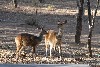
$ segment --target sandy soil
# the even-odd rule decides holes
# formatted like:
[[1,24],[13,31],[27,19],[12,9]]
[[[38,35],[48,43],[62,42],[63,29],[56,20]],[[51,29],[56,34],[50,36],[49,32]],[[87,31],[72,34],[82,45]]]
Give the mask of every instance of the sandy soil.
[[[73,42],[76,40],[74,40],[76,25],[76,17],[78,12],[76,4],[77,3],[73,0],[67,0],[69,1],[62,0],[62,2],[56,0],[52,2],[47,2],[44,4],[38,4],[38,7],[34,7],[34,5],[29,1],[30,2],[26,2],[26,0],[22,0],[23,2],[20,1],[18,7],[19,8],[14,8],[13,5],[12,1],[8,0],[9,1],[4,0],[0,0],[0,37],[0,63],[12,63],[17,64],[15,63],[31,64],[35,64],[33,63],[40,64],[64,64],[71,63],[93,64],[91,63],[95,64],[100,63],[100,57],[99,59],[100,53],[100,48],[99,50],[100,44],[100,29],[99,31],[100,22],[99,24],[100,18],[100,10],[98,11],[95,23],[94,32],[93,30],[92,45],[92,49],[94,58],[89,58],[88,48],[87,48],[88,30],[88,23],[87,14],[87,10],[85,10],[85,14],[83,17],[83,27],[81,39],[81,43],[82,44],[78,45]],[[14,40],[15,36],[20,33],[29,33],[38,36],[39,30],[36,29],[36,27],[31,27],[33,26],[26,25],[26,20],[30,20],[31,19],[37,19],[37,20],[42,27],[43,25],[46,30],[52,29],[56,31],[56,32],[58,31],[57,26],[57,22],[60,20],[62,23],[65,19],[66,20],[69,22],[65,25],[64,26],[64,34],[62,40],[63,40],[62,47],[62,59],[59,59],[58,56],[58,52],[53,51],[52,55],[54,56],[50,59],[49,57],[45,58],[45,51],[44,38],[43,41],[38,46],[36,50],[36,54],[37,56],[34,60],[31,56],[32,52],[31,53],[30,47],[27,48],[25,52],[25,57],[21,57],[18,61],[17,63],[15,57],[16,46]],[[92,11],[93,9],[94,11],[96,2],[93,0],[95,2],[91,2]],[[36,8],[38,9],[38,12],[37,17],[35,13]],[[23,51],[22,54],[23,56]]]

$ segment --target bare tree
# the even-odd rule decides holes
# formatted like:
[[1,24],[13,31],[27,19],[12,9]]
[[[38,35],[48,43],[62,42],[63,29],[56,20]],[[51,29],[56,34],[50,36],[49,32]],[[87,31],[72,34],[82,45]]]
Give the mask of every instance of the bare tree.
[[84,0],[80,0],[80,1],[77,0],[77,5],[79,12],[78,10],[77,21],[76,32],[75,39],[75,43],[79,44],[80,43],[80,39],[82,28],[82,22],[83,10],[83,6]]
[[88,47],[90,55],[88,56],[92,57],[91,42],[92,36],[92,31],[93,33],[95,19],[97,11],[99,4],[99,0],[97,0],[97,4],[96,8],[93,19],[91,15],[90,0],[87,0],[88,12],[88,16],[89,22],[88,20],[89,25],[89,29],[88,42]]

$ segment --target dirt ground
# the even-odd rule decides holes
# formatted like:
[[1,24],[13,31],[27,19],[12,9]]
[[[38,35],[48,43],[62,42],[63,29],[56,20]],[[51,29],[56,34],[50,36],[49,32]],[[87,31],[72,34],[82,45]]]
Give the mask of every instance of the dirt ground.
[[[14,8],[13,3],[12,1],[8,0],[0,0],[0,62],[1,64],[6,63],[10,63],[17,64],[15,63],[32,64],[65,64],[69,63],[82,64],[100,64],[100,48],[99,50],[100,44],[100,29],[99,31],[100,23],[100,10],[98,10],[97,16],[96,18],[95,25],[93,33],[92,41],[92,45],[93,57],[95,58],[89,58],[89,54],[87,46],[88,32],[89,32],[88,27],[87,9],[85,6],[85,13],[83,17],[83,24],[81,39],[81,44],[79,45],[75,44],[74,39],[76,38],[74,38],[76,30],[76,22],[77,24],[76,17],[78,12],[75,0],[56,0],[51,2],[49,0],[44,3],[40,4],[41,3],[37,3],[37,6],[34,6],[34,4],[32,4],[31,0],[25,1],[27,0],[23,0],[19,1],[18,6],[18,8]],[[30,20],[29,21],[32,19],[36,19],[42,27],[43,25],[46,30],[54,29],[52,30],[58,31],[57,27],[57,23],[58,21],[62,22],[65,20],[69,21],[68,22],[65,26],[64,24],[64,31],[62,41],[63,42],[61,47],[62,49],[62,59],[59,59],[57,54],[59,53],[54,51],[53,51],[52,55],[54,56],[51,58],[47,57],[46,59],[45,56],[45,51],[44,38],[43,40],[38,46],[36,50],[36,54],[37,56],[33,61],[33,58],[31,56],[32,53],[29,46],[25,52],[26,52],[26,56],[22,58],[22,56],[16,63],[15,54],[16,50],[16,46],[14,40],[15,37],[20,33],[29,33],[38,36],[38,34],[40,30],[37,30],[36,27],[31,27],[33,26],[26,25],[26,20]],[[94,12],[93,10],[95,10],[96,2],[95,0],[91,0],[91,6],[92,12]],[[35,12],[36,8],[38,10],[36,16]],[[22,53],[23,55],[23,50]],[[48,54],[49,56],[49,53]]]

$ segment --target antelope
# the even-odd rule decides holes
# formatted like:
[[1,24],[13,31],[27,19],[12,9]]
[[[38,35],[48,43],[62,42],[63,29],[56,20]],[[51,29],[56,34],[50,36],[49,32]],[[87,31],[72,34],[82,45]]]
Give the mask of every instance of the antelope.
[[45,39],[46,53],[46,58],[47,56],[47,49],[50,44],[50,58],[52,55],[51,54],[53,47],[55,52],[55,48],[57,44],[58,45],[60,57],[61,57],[61,47],[62,41],[63,31],[63,27],[65,23],[66,25],[67,21],[66,19],[65,22],[58,22],[58,33],[57,33],[53,30],[48,30],[46,35],[45,33]]
[[42,41],[44,33],[45,35],[46,33],[46,31],[42,28],[41,27],[41,31],[39,35],[40,36],[36,36],[28,33],[24,33],[18,34],[15,38],[16,48],[17,46],[16,54],[16,58],[17,60],[19,56],[20,54],[20,53],[22,50],[23,49],[27,46],[32,46],[32,50],[33,48],[32,52],[35,53],[36,46]]

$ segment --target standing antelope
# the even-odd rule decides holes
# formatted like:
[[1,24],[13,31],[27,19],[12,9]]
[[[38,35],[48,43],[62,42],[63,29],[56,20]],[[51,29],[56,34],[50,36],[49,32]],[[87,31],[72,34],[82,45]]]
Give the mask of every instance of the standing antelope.
[[61,55],[61,46],[62,42],[63,30],[63,25],[67,23],[67,20],[64,21],[66,22],[58,22],[58,31],[59,29],[58,34],[53,30],[48,30],[46,35],[45,33],[45,39],[46,53],[46,57],[47,55],[47,49],[50,44],[50,58],[52,56],[51,53],[53,47],[55,51],[55,46],[58,45],[60,57]]
[[39,36],[37,36],[30,34],[26,33],[22,33],[16,36],[15,38],[16,48],[17,46],[16,54],[16,58],[17,60],[20,54],[21,50],[27,46],[32,46],[33,52],[34,54],[35,52],[36,46],[41,42],[44,34],[46,34],[46,31],[42,28],[40,33]]

